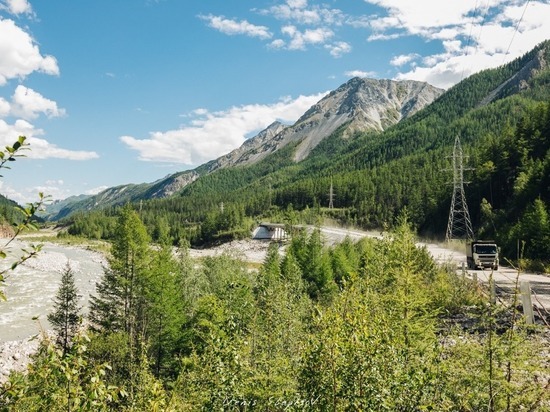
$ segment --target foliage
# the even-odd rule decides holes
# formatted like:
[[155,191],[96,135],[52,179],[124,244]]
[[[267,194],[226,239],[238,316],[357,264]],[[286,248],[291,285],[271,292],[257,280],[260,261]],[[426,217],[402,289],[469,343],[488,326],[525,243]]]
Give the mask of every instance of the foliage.
[[86,356],[86,350],[87,336],[82,336],[75,340],[73,347],[65,354],[51,343],[46,340],[41,345],[27,373],[12,373],[9,380],[3,387],[0,398],[0,409],[12,411],[65,411],[69,410],[90,411],[104,411],[111,410],[110,403],[116,400],[121,394],[117,387],[108,386],[105,382],[105,376],[110,368],[105,364],[92,367],[89,363]]
[[97,297],[93,297],[91,304],[91,320],[98,329],[108,329],[114,332],[120,330],[129,334],[132,339],[137,339],[142,331],[143,319],[140,312],[143,307],[143,279],[147,264],[148,242],[148,237],[144,227],[136,213],[128,205],[120,210],[115,233],[115,238],[111,250],[112,255],[109,261],[109,269],[97,287],[99,293]]
[[[479,235],[496,239],[507,257],[517,255],[516,244],[525,244],[526,258],[545,260],[549,255],[550,117],[548,71],[543,70],[520,91],[512,81],[499,88],[543,48],[548,55],[548,42],[530,54],[498,69],[481,72],[456,85],[427,109],[380,134],[361,134],[345,141],[340,129],[301,163],[292,162],[292,144],[254,165],[205,173],[175,197],[142,201],[139,207],[127,205],[72,216],[70,231],[112,240],[112,256],[92,304],[91,319],[97,330],[92,336],[85,356],[76,342],[66,359],[59,355],[36,359],[32,367],[37,373],[25,376],[14,374],[0,396],[0,402],[24,409],[65,407],[74,400],[66,388],[77,388],[81,402],[90,397],[87,376],[101,375],[95,382],[100,386],[97,410],[318,410],[411,411],[546,410],[549,404],[548,364],[537,342],[538,330],[523,324],[515,306],[497,306],[469,281],[435,264],[426,249],[416,247],[415,232],[441,235],[446,225],[450,195],[444,172],[455,136],[459,134],[472,167],[467,193],[472,219]],[[225,255],[192,261],[185,248],[233,239],[248,233],[257,218],[287,223],[291,239],[283,252],[273,244],[259,271],[250,270],[237,256]],[[302,222],[317,224],[323,216],[363,227],[385,227],[382,239],[347,240],[331,248],[325,246],[319,230],[301,231],[295,226]],[[464,328],[449,327],[454,315],[465,315],[466,309],[481,315]],[[335,209],[324,208],[330,183],[335,186]],[[65,377],[65,363],[78,359],[79,368]],[[178,260],[172,245],[182,246]]]
[[[323,246],[316,232],[297,232],[284,249],[273,242],[259,271],[251,271],[236,257],[227,254],[193,262],[184,248],[177,258],[169,247],[149,248],[137,291],[139,304],[132,307],[139,333],[132,336],[121,321],[90,335],[84,351],[79,337],[63,359],[61,350],[42,351],[31,365],[32,375],[11,374],[9,382],[0,389],[0,404],[7,410],[66,409],[69,402],[85,410],[93,376],[96,410],[189,410],[358,410],[371,411],[422,410],[455,411],[544,409],[548,404],[548,369],[543,350],[537,344],[538,330],[525,327],[514,303],[507,308],[490,302],[466,281],[437,266],[424,248],[418,248],[408,217],[404,213],[381,239],[366,238],[358,242],[346,241],[331,248]],[[326,258],[333,278],[330,294],[310,295],[319,278],[304,273],[301,267],[316,268],[307,259]],[[465,314],[465,307],[481,316],[467,330],[448,326],[454,313]],[[109,303],[124,308],[120,300]]]

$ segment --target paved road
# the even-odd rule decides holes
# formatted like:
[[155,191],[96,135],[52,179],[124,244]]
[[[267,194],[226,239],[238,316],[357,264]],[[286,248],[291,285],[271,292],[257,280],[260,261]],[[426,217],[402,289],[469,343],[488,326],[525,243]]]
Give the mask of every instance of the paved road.
[[[492,275],[497,289],[497,293],[513,293],[517,283],[528,281],[531,287],[533,305],[540,311],[546,311],[546,317],[550,311],[550,276],[548,275],[523,272],[518,274],[517,270],[500,265],[499,270],[495,271],[487,270],[465,270],[465,275],[471,278],[477,277],[480,282],[488,283],[490,275]],[[417,242],[418,247],[425,246],[438,263],[456,266],[458,273],[462,273],[462,267],[466,265],[466,256],[465,252],[457,251],[440,244],[425,242]],[[358,240],[363,237],[381,237],[381,233],[372,231],[370,232],[353,229],[348,229],[328,227],[322,227],[321,231],[327,244],[333,244],[343,240],[347,235],[353,240]]]

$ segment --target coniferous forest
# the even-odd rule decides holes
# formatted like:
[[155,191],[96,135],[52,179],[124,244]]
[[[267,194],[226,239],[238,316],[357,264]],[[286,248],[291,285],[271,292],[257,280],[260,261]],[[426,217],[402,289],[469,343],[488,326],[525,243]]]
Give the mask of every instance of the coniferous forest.
[[[496,305],[477,284],[435,263],[427,251],[417,247],[407,216],[400,216],[392,232],[382,239],[366,238],[358,242],[348,240],[329,248],[324,246],[319,230],[295,232],[282,255],[279,243],[272,243],[263,264],[255,271],[230,254],[206,258],[198,265],[182,247],[175,256],[166,240],[151,250],[147,232],[137,213],[127,206],[118,211],[108,267],[93,298],[86,332],[66,334],[72,328],[57,329],[58,340],[44,340],[27,373],[12,373],[0,392],[0,409],[12,411],[119,410],[136,411],[268,410],[455,411],[549,410],[547,351],[540,344],[537,327],[527,326],[514,305]],[[67,269],[57,300],[55,319],[70,319],[75,312],[70,273]]]

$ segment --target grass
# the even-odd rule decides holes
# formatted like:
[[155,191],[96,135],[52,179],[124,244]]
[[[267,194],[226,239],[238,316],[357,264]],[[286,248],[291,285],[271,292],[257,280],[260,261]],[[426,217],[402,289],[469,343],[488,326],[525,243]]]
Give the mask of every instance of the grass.
[[94,240],[82,237],[68,235],[58,236],[58,231],[48,230],[41,230],[34,232],[29,232],[21,234],[18,239],[26,242],[41,243],[52,243],[64,246],[74,246],[106,254],[110,251],[110,243],[103,240]]

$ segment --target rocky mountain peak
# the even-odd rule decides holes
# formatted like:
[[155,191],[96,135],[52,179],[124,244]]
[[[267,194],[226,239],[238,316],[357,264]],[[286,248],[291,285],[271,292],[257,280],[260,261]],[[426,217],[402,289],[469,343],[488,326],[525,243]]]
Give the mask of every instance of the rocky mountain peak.
[[246,140],[240,147],[225,155],[207,164],[208,173],[223,167],[233,166],[240,164],[250,164],[255,162],[262,154],[262,148],[267,144],[286,128],[287,126],[278,121],[275,121],[255,136]]
[[276,137],[279,147],[294,141],[300,141],[294,160],[299,161],[308,156],[312,149],[342,125],[347,125],[343,137],[348,137],[356,133],[370,130],[381,131],[412,115],[429,104],[445,91],[423,82],[413,81],[400,81],[354,77],[330,93],[313,106],[292,126],[288,128],[280,135]]
[[286,126],[278,122],[274,122],[256,136],[244,142],[241,147],[209,163],[207,170],[210,172],[222,167],[252,164],[292,142],[299,142],[295,156],[296,161],[303,160],[321,141],[329,136],[341,126],[346,125],[344,137],[349,137],[356,133],[370,130],[381,131],[422,109],[442,94],[444,90],[432,86],[425,82],[384,80],[355,77],[328,94],[302,115],[293,126]]

